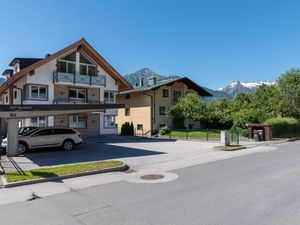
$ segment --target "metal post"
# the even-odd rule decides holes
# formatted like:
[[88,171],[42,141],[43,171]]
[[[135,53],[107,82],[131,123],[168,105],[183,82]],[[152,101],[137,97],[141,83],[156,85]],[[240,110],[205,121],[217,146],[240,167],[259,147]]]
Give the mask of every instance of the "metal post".
[[207,127],[207,142],[209,140],[209,136],[208,129]]
[[18,119],[8,119],[7,139],[7,149],[6,149],[8,157],[9,156],[14,156],[18,155]]

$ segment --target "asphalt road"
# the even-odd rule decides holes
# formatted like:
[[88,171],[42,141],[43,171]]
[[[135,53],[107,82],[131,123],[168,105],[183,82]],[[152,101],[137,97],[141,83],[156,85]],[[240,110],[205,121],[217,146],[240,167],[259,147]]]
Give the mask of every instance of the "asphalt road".
[[0,224],[11,225],[9,224],[20,225],[66,224],[75,225],[79,224],[124,225],[204,225],[287,225],[300,224],[300,142],[279,145],[278,150],[252,154],[205,164],[174,171],[179,177],[175,180],[170,182],[153,184],[144,184],[128,182],[118,182],[70,192],[25,202],[5,205],[0,207]]

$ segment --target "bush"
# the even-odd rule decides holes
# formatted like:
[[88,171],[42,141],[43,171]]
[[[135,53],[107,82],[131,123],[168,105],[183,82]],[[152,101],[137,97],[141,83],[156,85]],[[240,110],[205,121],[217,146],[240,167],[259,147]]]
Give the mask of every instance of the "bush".
[[241,129],[239,132],[241,136],[246,137],[248,137],[249,134],[247,129]]
[[123,124],[121,128],[121,135],[123,136],[128,135],[133,136],[134,134],[134,126],[132,122],[131,123],[127,122]]
[[274,117],[276,118],[271,118],[265,121],[266,122],[264,123],[272,126],[272,133],[274,137],[289,136],[287,135],[295,134],[300,132],[300,123],[297,119],[293,118],[281,117]]
[[166,126],[162,127],[159,129],[159,134],[162,135],[167,135],[171,133],[171,130]]

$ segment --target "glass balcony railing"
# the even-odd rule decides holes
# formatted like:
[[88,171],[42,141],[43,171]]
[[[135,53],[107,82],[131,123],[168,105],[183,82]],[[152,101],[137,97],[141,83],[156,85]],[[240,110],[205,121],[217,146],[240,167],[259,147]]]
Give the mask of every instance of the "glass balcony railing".
[[101,75],[93,76],[77,74],[71,74],[60,72],[54,71],[53,76],[54,83],[60,83],[60,82],[64,83],[83,84],[93,86],[91,85],[100,86],[106,86],[106,79],[105,75]]

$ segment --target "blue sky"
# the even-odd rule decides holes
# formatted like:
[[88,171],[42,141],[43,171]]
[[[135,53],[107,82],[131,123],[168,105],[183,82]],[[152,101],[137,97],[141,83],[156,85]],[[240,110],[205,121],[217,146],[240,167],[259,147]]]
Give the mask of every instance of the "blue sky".
[[76,0],[72,1],[54,0],[17,0],[13,1],[0,1],[0,68],[1,72],[8,67],[10,60],[15,57],[42,57],[47,53],[52,53],[84,37],[122,74],[133,72],[144,67],[148,67],[161,74],[166,75],[176,74],[189,76],[201,85],[215,89],[226,85],[233,80],[237,79],[247,81],[275,80],[280,74],[293,67],[300,67],[300,4],[295,1],[260,1],[256,0],[246,1],[231,0],[227,1],[201,0],[196,1],[156,0]]

